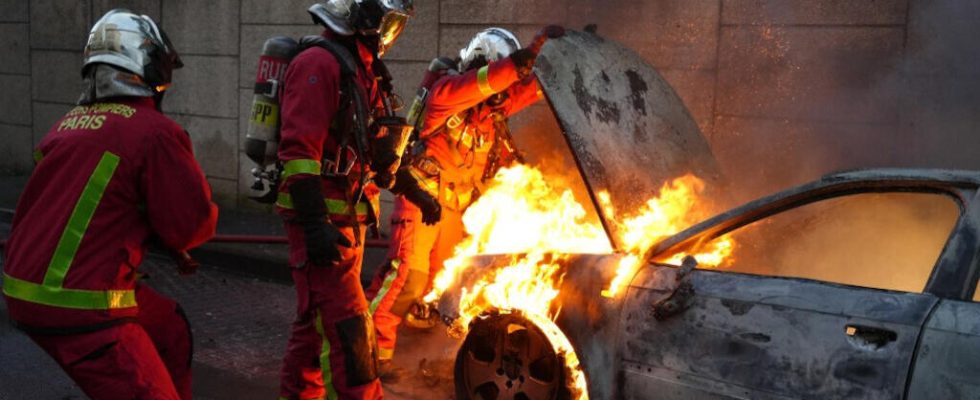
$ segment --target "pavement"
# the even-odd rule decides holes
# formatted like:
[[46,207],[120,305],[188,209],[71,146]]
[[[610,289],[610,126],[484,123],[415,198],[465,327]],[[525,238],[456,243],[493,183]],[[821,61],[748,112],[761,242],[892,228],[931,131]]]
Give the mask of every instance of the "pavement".
[[[197,274],[188,277],[178,276],[171,261],[162,255],[149,254],[140,268],[147,276],[146,283],[181,303],[191,321],[194,338],[194,395],[196,399],[274,399],[278,394],[278,373],[288,334],[288,327],[295,314],[295,296],[286,264],[286,246],[281,244],[244,244],[212,243],[191,253],[203,264]],[[453,395],[452,365],[459,342],[447,336],[442,325],[429,330],[401,329],[394,364],[404,373],[398,382],[384,385],[386,399],[451,399]],[[27,337],[12,327],[7,319],[5,302],[0,301],[0,400],[39,399],[69,400],[86,398],[54,362]],[[244,211],[222,210],[219,219],[218,234],[247,235],[282,235],[281,221],[275,215]],[[5,238],[10,231],[11,210],[15,208],[17,197],[26,181],[26,177],[0,177],[0,238]],[[384,258],[384,249],[367,249],[361,282],[367,283]]]

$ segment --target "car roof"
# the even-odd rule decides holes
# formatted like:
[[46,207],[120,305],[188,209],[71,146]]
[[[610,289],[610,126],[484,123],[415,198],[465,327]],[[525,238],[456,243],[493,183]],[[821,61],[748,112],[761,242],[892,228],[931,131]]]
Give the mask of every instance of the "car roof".
[[[905,181],[926,180],[958,186],[976,187],[980,185],[980,171],[918,168],[913,169],[893,168],[877,168],[875,169],[862,169],[837,172],[825,175],[817,182],[862,181],[875,181],[882,180]],[[808,186],[805,184],[787,190]]]

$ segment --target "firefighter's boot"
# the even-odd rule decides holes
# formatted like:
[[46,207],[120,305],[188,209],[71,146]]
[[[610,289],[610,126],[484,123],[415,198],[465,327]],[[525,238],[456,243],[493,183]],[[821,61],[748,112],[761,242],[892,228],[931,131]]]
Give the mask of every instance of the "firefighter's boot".
[[396,384],[400,382],[402,378],[407,375],[407,370],[401,367],[395,366],[390,358],[378,359],[378,374],[382,383],[387,384]]

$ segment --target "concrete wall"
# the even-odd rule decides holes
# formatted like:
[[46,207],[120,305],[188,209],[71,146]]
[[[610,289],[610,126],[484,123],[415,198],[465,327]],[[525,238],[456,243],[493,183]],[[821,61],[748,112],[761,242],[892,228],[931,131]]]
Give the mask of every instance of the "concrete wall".
[[[924,166],[978,168],[980,97],[980,46],[970,39],[980,37],[980,3],[955,0],[548,0],[417,0],[417,14],[388,58],[400,95],[409,102],[428,60],[438,54],[453,55],[473,34],[491,24],[512,29],[526,42],[542,24],[559,23],[576,29],[595,21],[601,34],[636,49],[674,85],[704,131],[723,166],[747,197],[808,179],[832,170],[864,166]],[[242,147],[255,63],[264,38],[277,34],[298,35],[317,33],[305,10],[311,0],[128,0],[0,0],[0,39],[4,56],[0,58],[1,116],[0,168],[7,173],[26,173],[31,169],[30,150],[58,117],[68,109],[78,95],[80,58],[88,27],[107,10],[122,5],[160,20],[180,51],[187,66],[178,72],[164,109],[191,132],[199,159],[222,206],[255,207],[243,195],[251,181]],[[526,129],[548,111],[538,106],[514,124]]]

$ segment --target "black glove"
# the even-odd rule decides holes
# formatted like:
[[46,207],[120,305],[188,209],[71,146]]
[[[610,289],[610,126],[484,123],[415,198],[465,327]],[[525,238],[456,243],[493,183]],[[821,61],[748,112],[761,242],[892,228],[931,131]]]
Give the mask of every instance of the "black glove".
[[549,39],[553,39],[561,37],[565,35],[565,31],[563,27],[558,25],[548,25],[543,28],[533,39],[530,45],[523,49],[516,51],[510,56],[516,67],[519,76],[522,80],[531,74],[536,58],[544,44]]
[[540,30],[532,40],[531,44],[527,47],[532,50],[535,54],[539,53],[541,48],[548,39],[552,39],[559,38],[565,35],[565,29],[559,25],[547,25]]
[[173,251],[172,257],[177,265],[177,270],[180,275],[192,275],[199,269],[200,263],[189,255],[186,251]]
[[524,48],[516,51],[510,55],[510,57],[516,68],[520,79],[524,79],[531,74],[537,54],[529,48]]
[[441,207],[437,200],[431,196],[431,195],[417,187],[417,188],[406,193],[405,194],[406,199],[419,207],[422,213],[422,222],[427,225],[434,225],[440,221],[441,217]]
[[393,184],[413,128],[407,124],[404,118],[393,116],[384,116],[376,119],[372,125],[371,130],[375,136],[371,144],[371,169],[377,172],[374,178],[375,183],[382,188],[390,189]]
[[439,222],[441,218],[441,206],[435,198],[420,188],[419,184],[407,169],[403,168],[398,171],[394,185],[391,190],[393,193],[403,195],[408,200],[420,208],[422,215],[422,222],[427,225],[433,225]]
[[289,190],[296,213],[295,222],[303,226],[308,262],[318,266],[326,266],[340,261],[341,256],[337,246],[351,247],[351,243],[334,225],[326,223],[326,212],[319,175],[293,181],[289,186]]
[[190,256],[186,250],[176,250],[165,245],[160,237],[154,234],[147,239],[146,246],[156,253],[161,253],[170,257],[175,264],[177,270],[180,275],[190,275],[195,273],[200,266],[199,262]]

